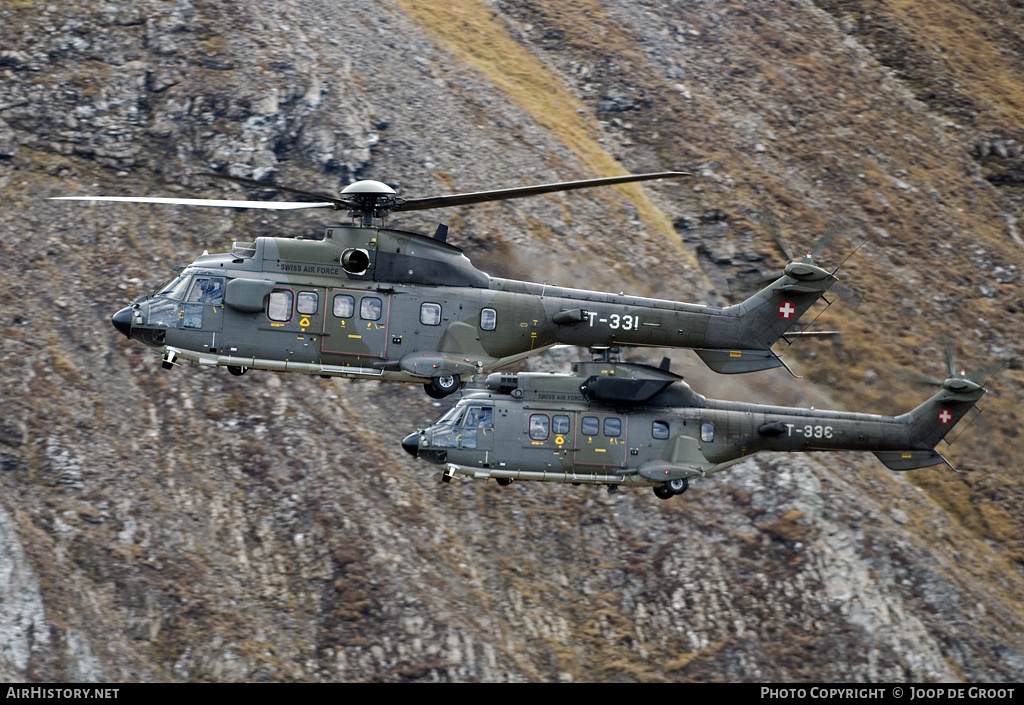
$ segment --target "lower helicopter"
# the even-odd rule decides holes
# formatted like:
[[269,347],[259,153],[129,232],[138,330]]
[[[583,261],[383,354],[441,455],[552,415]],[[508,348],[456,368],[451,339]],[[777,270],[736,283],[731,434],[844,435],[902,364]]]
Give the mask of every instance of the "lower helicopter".
[[669,371],[667,358],[660,367],[617,362],[606,352],[603,360],[574,363],[571,373],[495,373],[487,376],[482,388],[466,389],[461,400],[432,424],[405,437],[401,446],[413,456],[443,468],[443,482],[457,475],[478,479],[494,478],[502,486],[517,480],[578,484],[605,484],[612,493],[621,486],[650,487],[661,500],[686,492],[691,479],[717,473],[760,451],[803,452],[852,450],[872,452],[886,467],[900,472],[949,462],[934,448],[985,393],[983,382],[954,372],[950,355],[948,378],[932,382],[942,387],[934,396],[907,413],[894,417],[869,414],[773,406],[711,399],[694,392],[681,377]]

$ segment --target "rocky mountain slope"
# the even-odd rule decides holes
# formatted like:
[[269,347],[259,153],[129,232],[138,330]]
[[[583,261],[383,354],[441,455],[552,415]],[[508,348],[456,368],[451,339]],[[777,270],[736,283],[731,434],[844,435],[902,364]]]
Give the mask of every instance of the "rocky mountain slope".
[[[133,3],[13,0],[0,4],[0,327],[0,679],[20,681],[346,680],[413,681],[1020,681],[1024,675],[1024,528],[1021,524],[1022,209],[1024,70],[1020,3],[874,0],[698,0],[681,4],[630,0],[389,2],[142,0]],[[802,380],[778,370],[739,378],[714,376],[689,352],[672,352],[675,367],[708,396],[888,413],[905,411],[930,393],[901,379],[908,371],[941,375],[943,339],[952,338],[968,371],[1001,360],[979,417],[944,452],[960,473],[937,467],[899,475],[858,454],[757,456],[665,503],[648,492],[468,482],[445,484],[400,449],[400,438],[443,408],[414,387],[183,367],[172,371],[110,327],[109,315],[198,255],[261,235],[316,233],[324,216],[46,201],[49,196],[96,194],[249,197],[243,189],[194,175],[211,170],[315,190],[338,189],[356,178],[379,178],[414,196],[663,169],[690,170],[695,179],[515,201],[395,219],[399,227],[432,231],[438,216],[477,264],[497,275],[715,304],[735,301],[757,279],[783,266],[764,218],[771,212],[796,249],[839,227],[822,261],[841,268],[862,303],[836,301],[818,321],[843,333],[835,341],[803,341],[785,353]],[[581,350],[527,362],[528,367],[560,369]]]

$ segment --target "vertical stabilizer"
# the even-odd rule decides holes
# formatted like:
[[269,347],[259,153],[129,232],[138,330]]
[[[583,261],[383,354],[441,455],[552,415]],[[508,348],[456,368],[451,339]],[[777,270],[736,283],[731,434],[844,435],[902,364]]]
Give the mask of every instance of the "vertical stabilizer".
[[985,393],[984,387],[963,376],[947,378],[943,383],[941,391],[913,410],[896,418],[897,422],[909,424],[908,448],[902,450],[874,452],[877,458],[892,470],[909,470],[946,462],[934,448],[975,405]]

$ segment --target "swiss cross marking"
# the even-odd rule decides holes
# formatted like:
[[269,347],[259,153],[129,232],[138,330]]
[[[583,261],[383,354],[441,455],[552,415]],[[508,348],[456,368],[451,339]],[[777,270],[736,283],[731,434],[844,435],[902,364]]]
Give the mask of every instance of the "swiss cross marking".
[[787,319],[791,318],[795,313],[795,308],[791,302],[785,301],[780,305],[778,311],[781,318]]
[[952,415],[950,411],[944,408],[939,414],[939,419],[942,424],[949,424],[952,419]]

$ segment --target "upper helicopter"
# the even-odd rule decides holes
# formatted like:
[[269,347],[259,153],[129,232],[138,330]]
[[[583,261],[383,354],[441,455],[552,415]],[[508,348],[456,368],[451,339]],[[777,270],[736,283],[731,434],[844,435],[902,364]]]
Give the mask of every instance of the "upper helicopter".
[[789,263],[779,278],[738,305],[719,307],[568,288],[493,277],[475,268],[461,250],[447,242],[448,226],[440,225],[432,236],[384,227],[388,213],[457,206],[623,183],[690,176],[683,172],[659,172],[403,200],[390,186],[365,179],[347,186],[338,197],[219,174],[204,175],[316,199],[312,202],[93,196],[63,197],[55,200],[107,201],[282,210],[324,208],[348,211],[351,224],[327,226],[322,240],[259,236],[252,242],[235,242],[229,253],[200,255],[171,281],[115,313],[111,320],[116,330],[161,352],[165,369],[184,360],[206,366],[223,366],[237,376],[251,369],[422,383],[429,395],[439,399],[461,388],[461,376],[490,372],[557,344],[584,346],[649,346],[693,349],[710,368],[719,373],[745,373],[784,365],[771,348],[838,279],[814,263],[813,254]]
[[691,479],[721,471],[762,450],[795,452],[855,450],[872,452],[888,469],[903,471],[947,462],[935,447],[985,393],[982,379],[1002,365],[969,376],[954,371],[951,354],[947,354],[948,378],[927,381],[941,388],[934,396],[907,413],[894,417],[869,414],[773,406],[711,399],[696,393],[663,362],[661,368],[616,362],[607,355],[602,361],[575,363],[570,374],[543,373],[491,374],[480,384],[466,389],[461,400],[430,425],[407,436],[401,444],[413,456],[443,467],[442,481],[458,475],[479,479],[493,478],[505,486],[516,480],[579,484],[605,484],[611,492],[622,486],[647,486],[662,500],[685,492]]

